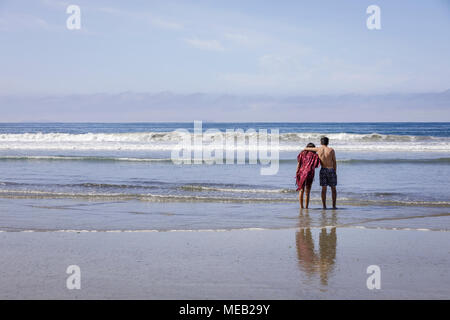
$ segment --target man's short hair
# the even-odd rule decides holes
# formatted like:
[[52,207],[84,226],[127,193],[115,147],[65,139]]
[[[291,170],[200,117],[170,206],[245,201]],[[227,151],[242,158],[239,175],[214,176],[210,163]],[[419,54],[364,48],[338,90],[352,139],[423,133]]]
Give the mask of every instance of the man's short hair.
[[323,145],[327,146],[329,142],[329,138],[327,137],[322,137],[320,141],[321,143],[321,145]]

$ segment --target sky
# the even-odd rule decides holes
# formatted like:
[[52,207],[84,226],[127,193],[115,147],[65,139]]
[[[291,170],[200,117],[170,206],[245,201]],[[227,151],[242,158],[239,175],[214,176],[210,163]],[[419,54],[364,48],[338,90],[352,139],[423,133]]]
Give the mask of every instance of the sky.
[[[450,88],[450,0],[421,1],[417,0],[384,1],[380,0],[262,1],[251,0],[117,1],[0,0],[0,97],[0,108],[14,108],[17,99],[28,97],[86,95],[119,95],[124,92],[157,94],[164,91],[180,95],[180,99],[190,94],[249,96],[268,95],[272,97],[336,95],[349,95],[378,96],[393,93],[408,94],[444,92]],[[75,4],[81,8],[81,30],[70,30],[66,27],[67,7]],[[369,30],[366,25],[368,5],[380,6],[381,30]],[[450,119],[450,105],[440,103],[440,109]],[[9,112],[8,121],[20,120],[25,116]],[[61,119],[70,121],[70,114],[61,110]],[[97,120],[86,114],[85,120]],[[107,103],[103,101],[97,97],[97,104]]]

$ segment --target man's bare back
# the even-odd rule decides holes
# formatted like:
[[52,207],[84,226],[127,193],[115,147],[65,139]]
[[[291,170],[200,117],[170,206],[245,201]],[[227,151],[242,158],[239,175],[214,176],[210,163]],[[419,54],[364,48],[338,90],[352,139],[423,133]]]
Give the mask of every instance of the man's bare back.
[[327,168],[334,168],[336,171],[336,160],[335,153],[334,149],[327,146],[322,146],[316,149],[319,149],[316,151],[321,161],[322,167]]
[[336,170],[336,158],[334,149],[327,146],[322,145],[322,146],[314,148],[305,148],[305,150],[317,152],[318,155],[321,162],[321,166],[324,168],[332,168]]

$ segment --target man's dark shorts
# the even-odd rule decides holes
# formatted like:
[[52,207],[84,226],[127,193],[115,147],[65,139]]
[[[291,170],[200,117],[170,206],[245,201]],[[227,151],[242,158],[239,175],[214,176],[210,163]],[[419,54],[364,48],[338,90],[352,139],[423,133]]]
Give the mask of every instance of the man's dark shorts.
[[335,170],[332,168],[321,168],[320,173],[320,186],[326,186],[335,187],[337,184],[337,176]]

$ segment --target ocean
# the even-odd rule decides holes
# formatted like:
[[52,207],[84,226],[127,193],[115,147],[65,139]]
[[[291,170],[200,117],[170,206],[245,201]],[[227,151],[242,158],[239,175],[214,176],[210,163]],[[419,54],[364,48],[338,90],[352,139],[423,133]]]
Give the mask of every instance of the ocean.
[[[279,130],[279,169],[275,175],[261,175],[262,163],[250,164],[173,164],[171,152],[180,141],[180,135],[174,130],[183,129],[193,133],[194,123],[0,123],[0,231],[167,231],[190,230],[274,229],[306,226],[313,227],[344,226],[363,228],[450,230],[450,123],[202,123],[203,131],[214,129],[221,131],[241,129],[245,131],[254,129],[257,135],[263,130]],[[318,171],[312,189],[312,201],[307,214],[300,212],[295,184],[296,156],[310,141],[318,145],[322,135],[330,137],[330,146],[336,150],[338,181],[338,210],[321,210]],[[256,148],[249,139],[249,150]]]

